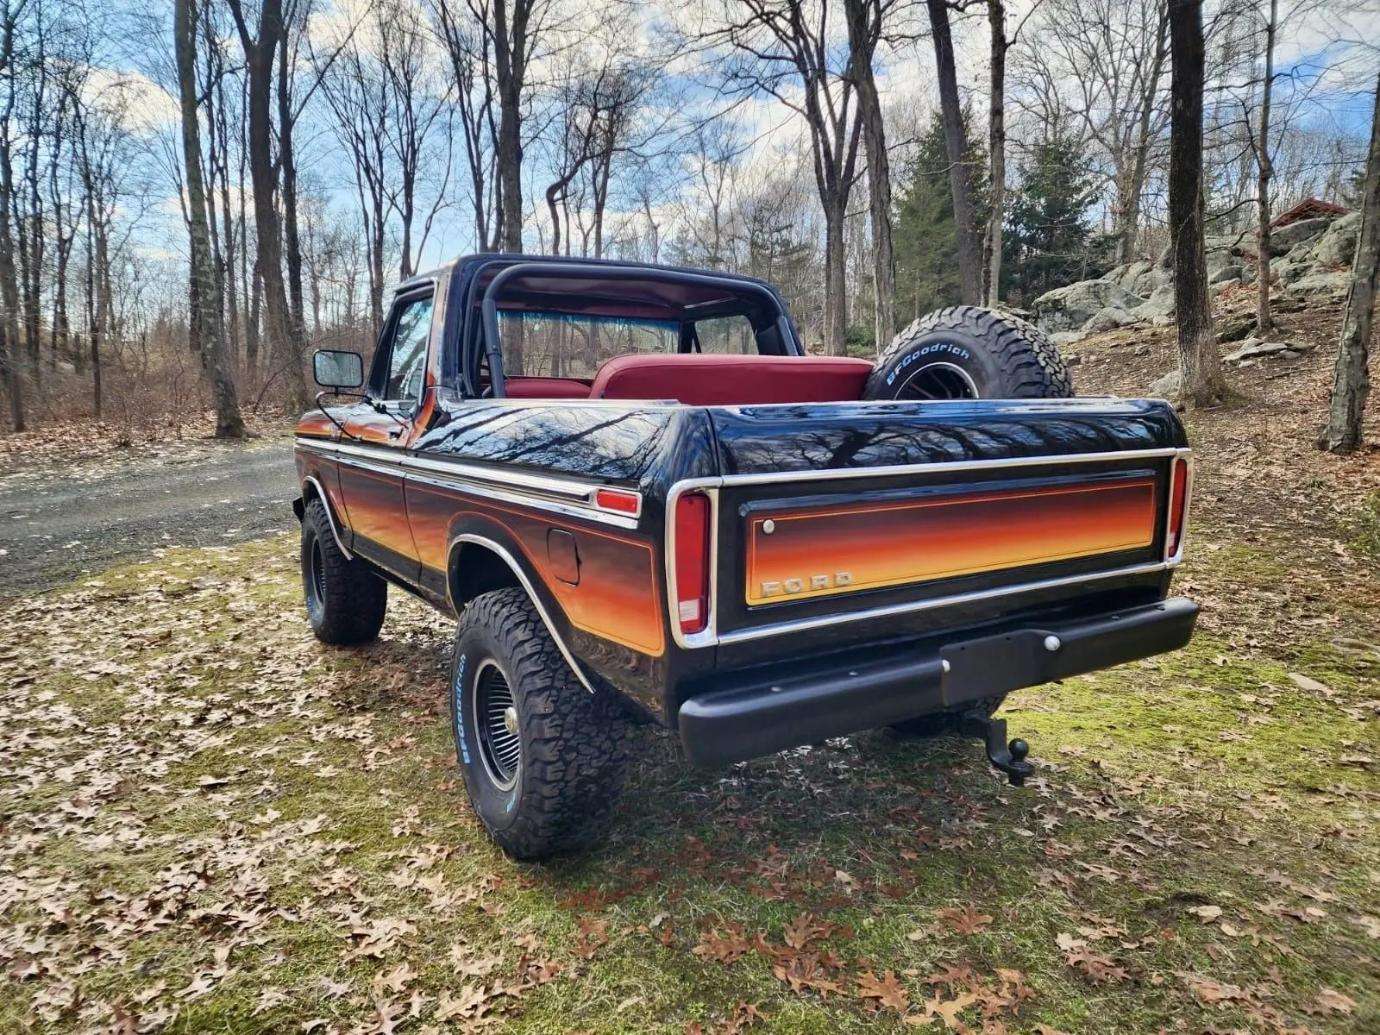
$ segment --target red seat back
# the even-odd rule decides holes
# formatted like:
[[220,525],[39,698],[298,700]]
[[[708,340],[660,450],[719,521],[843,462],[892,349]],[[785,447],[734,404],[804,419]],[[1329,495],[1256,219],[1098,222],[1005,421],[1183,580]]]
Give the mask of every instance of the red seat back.
[[552,398],[588,398],[590,394],[590,382],[582,379],[532,376],[514,376],[505,379],[505,392],[508,397],[533,399]]
[[865,382],[874,365],[867,360],[838,357],[759,356],[682,354],[625,356],[613,359],[601,365],[588,396],[592,398],[627,399],[672,399],[688,405],[744,405],[778,403],[850,401],[859,399]]

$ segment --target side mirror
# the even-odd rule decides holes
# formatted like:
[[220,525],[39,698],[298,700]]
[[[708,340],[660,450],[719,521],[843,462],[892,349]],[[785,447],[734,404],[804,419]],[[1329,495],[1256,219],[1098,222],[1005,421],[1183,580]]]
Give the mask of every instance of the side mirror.
[[341,350],[323,350],[315,351],[313,358],[313,366],[314,378],[319,385],[329,390],[355,389],[362,385],[364,379],[362,358],[358,353]]

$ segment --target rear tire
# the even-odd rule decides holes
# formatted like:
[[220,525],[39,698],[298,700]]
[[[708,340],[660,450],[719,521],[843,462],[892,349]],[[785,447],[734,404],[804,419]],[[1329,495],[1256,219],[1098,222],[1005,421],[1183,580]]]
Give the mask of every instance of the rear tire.
[[482,594],[467,605],[458,624],[449,696],[457,757],[473,807],[491,837],[509,856],[521,860],[535,860],[588,847],[604,834],[620,796],[625,773],[627,727],[615,698],[590,693],[576,678],[524,590],[509,588]]
[[1071,397],[1074,393],[1071,376],[1055,345],[1035,325],[1009,314],[972,306],[958,306],[938,310],[918,319],[899,334],[879,359],[863,390],[863,400],[921,400],[982,398],[987,399]]
[[302,523],[301,562],[304,596],[311,628],[320,641],[334,645],[354,645],[372,640],[377,636],[385,617],[387,597],[387,583],[360,560],[347,558],[337,543],[325,505],[319,497],[306,504]]

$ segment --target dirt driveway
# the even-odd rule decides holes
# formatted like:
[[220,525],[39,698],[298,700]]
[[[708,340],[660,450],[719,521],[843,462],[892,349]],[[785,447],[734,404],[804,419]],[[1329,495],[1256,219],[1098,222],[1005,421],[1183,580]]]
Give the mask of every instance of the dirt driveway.
[[294,526],[289,504],[296,491],[290,440],[231,445],[196,442],[158,456],[111,464],[85,463],[58,469],[49,467],[0,475],[0,600],[51,588],[83,574],[98,572],[121,560],[147,557],[155,548],[224,545],[257,538]]

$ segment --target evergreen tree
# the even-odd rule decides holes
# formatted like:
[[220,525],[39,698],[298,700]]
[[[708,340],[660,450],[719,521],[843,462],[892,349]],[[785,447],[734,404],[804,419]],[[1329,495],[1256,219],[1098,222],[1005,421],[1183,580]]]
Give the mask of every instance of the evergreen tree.
[[1094,239],[1086,217],[1097,196],[1092,177],[1083,169],[1083,158],[1074,140],[1061,135],[1034,146],[1020,169],[1021,184],[1011,201],[1003,247],[1003,296],[1023,304],[1054,288],[1097,275],[1106,267],[1109,241]]
[[[955,304],[960,298],[957,243],[943,127],[937,114],[897,181],[894,239],[896,270],[896,310],[898,323],[902,325],[934,309]],[[975,215],[979,228],[986,222],[986,157],[983,149],[975,144],[969,151],[978,210]],[[971,142],[975,135],[970,131],[965,134]],[[965,124],[969,121],[969,112],[964,111]]]

